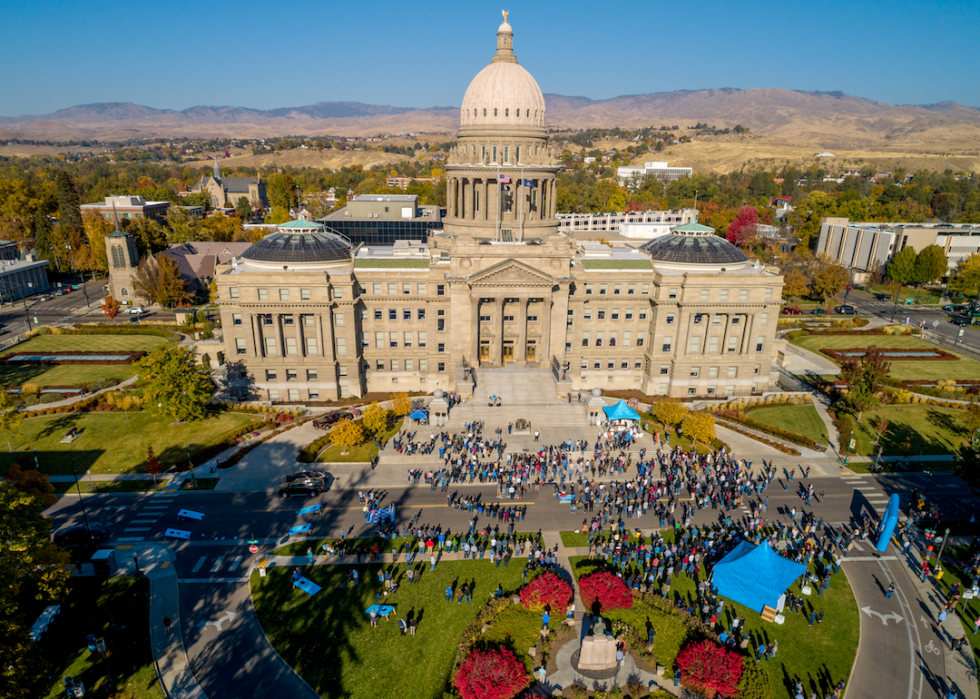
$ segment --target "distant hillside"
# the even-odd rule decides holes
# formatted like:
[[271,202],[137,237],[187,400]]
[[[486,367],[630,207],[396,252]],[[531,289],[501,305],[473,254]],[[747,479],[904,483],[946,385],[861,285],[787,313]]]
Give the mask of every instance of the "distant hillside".
[[[811,92],[776,88],[762,89],[724,88],[627,95],[599,101],[580,96],[546,95],[549,127],[573,129],[673,125],[689,126],[700,120],[721,128],[741,124],[757,134],[824,148],[893,145],[898,140],[931,149],[976,149],[980,136],[980,109],[949,102],[920,106],[895,106],[837,92]],[[264,110],[226,106],[198,106],[180,111],[151,108],[131,103],[105,103],[75,106],[46,115],[0,117],[0,137],[52,139],[78,137],[117,139],[154,135],[199,137],[222,136],[256,137],[299,134],[369,135],[385,132],[456,132],[459,109],[446,107],[419,108],[326,101],[310,105]]]

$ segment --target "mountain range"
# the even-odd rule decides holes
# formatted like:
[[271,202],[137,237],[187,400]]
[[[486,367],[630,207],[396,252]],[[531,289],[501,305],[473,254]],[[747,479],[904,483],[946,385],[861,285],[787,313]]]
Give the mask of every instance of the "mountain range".
[[[778,88],[758,89],[721,88],[627,95],[601,100],[578,96],[545,94],[550,128],[569,129],[682,125],[705,122],[722,129],[740,124],[756,134],[841,148],[856,144],[882,145],[894,139],[927,143],[980,138],[980,109],[949,102],[926,105],[891,105],[838,92],[797,91]],[[454,107],[415,108],[348,102],[319,102],[311,105],[263,110],[240,107],[195,106],[184,110],[156,109],[132,103],[104,103],[75,106],[48,114],[0,117],[0,138],[79,138],[122,139],[144,136],[253,137],[307,134],[353,136],[402,132],[454,133],[458,125],[459,109]]]

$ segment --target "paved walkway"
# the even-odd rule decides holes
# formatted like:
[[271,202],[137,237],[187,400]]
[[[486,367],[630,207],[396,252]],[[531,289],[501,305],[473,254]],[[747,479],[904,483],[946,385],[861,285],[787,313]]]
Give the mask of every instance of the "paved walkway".
[[135,384],[138,378],[138,374],[122,381],[114,386],[89,393],[80,394],[58,401],[28,406],[21,409],[22,412],[29,413],[43,410],[53,408],[69,406],[73,404],[108,392],[122,389]]

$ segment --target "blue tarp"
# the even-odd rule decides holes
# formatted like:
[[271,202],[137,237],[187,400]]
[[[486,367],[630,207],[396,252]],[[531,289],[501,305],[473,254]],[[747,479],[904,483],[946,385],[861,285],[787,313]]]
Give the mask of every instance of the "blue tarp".
[[640,421],[640,416],[636,411],[630,407],[622,399],[618,403],[610,407],[602,407],[608,420],[627,419]]
[[427,416],[427,411],[423,410],[414,410],[410,413],[409,417],[414,420],[425,419]]
[[774,552],[767,541],[758,546],[744,541],[714,566],[713,582],[720,595],[761,613],[763,606],[776,608],[780,597],[794,581],[803,575],[806,569],[804,565],[790,560]]

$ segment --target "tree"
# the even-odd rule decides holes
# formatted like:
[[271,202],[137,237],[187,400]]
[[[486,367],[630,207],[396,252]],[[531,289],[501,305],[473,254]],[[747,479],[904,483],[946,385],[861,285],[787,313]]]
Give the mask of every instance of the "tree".
[[152,352],[141,359],[137,364],[139,368],[139,384],[142,388],[143,403],[152,410],[172,417],[177,421],[197,420],[205,417],[213,389],[210,367],[199,363],[196,358],[196,350],[191,347],[174,346]]
[[391,400],[391,410],[393,414],[400,417],[408,414],[412,409],[410,396],[405,391],[394,395]]
[[890,423],[884,415],[881,415],[877,421],[875,425],[876,439],[876,444],[880,442],[882,437],[887,430]]
[[172,259],[161,253],[153,257],[147,257],[141,261],[134,277],[134,289],[137,296],[164,307],[171,306],[190,299],[191,295],[187,288],[186,283],[180,275],[177,265]]
[[12,447],[10,441],[11,437],[20,430],[24,420],[24,416],[17,407],[13,405],[9,394],[5,389],[0,392],[0,434],[3,434],[7,442],[9,451],[12,452]]
[[66,171],[60,170],[55,177],[55,182],[60,224],[64,230],[72,230],[80,232],[84,229],[80,207],[80,199],[78,193],[70,176]]
[[725,696],[735,696],[742,673],[743,660],[741,656],[724,648],[711,640],[690,643],[681,650],[677,657],[676,663],[682,672],[682,676],[694,685],[694,689],[703,693],[702,689],[708,689]]
[[803,296],[807,295],[809,287],[808,281],[805,275],[801,270],[795,268],[788,271],[784,276],[784,284],[782,292],[784,298],[798,299]]
[[917,302],[922,285],[941,279],[946,274],[948,267],[947,257],[942,247],[934,244],[925,247],[916,257],[914,273],[914,279],[917,285],[916,302]]
[[866,410],[873,409],[879,402],[876,392],[878,386],[888,375],[890,371],[890,363],[885,359],[881,349],[875,346],[866,348],[860,362],[850,359],[843,362],[841,366],[840,376],[848,385],[850,389],[846,399],[851,410],[859,414],[859,423],[861,413]]
[[269,176],[267,182],[267,194],[270,205],[275,208],[281,208],[288,212],[289,209],[296,206],[298,202],[297,197],[296,185],[292,176],[287,173],[279,173]]
[[23,491],[35,494],[43,501],[44,505],[53,505],[59,500],[54,494],[54,488],[51,484],[49,476],[37,470],[27,454],[21,454],[16,457],[14,462],[10,467],[5,477],[6,480],[16,484]]
[[971,439],[977,435],[978,431],[980,431],[980,403],[972,403],[966,407],[966,413],[964,423],[970,433]]
[[235,207],[236,211],[241,219],[244,220],[248,219],[251,215],[252,209],[249,200],[244,196],[238,198],[238,200]]
[[104,315],[113,321],[120,311],[120,305],[113,297],[107,296],[104,301],[102,310]]
[[656,420],[662,424],[665,429],[669,425],[674,426],[681,422],[688,411],[686,407],[679,401],[673,398],[666,396],[658,396],[652,401],[650,409],[650,415]]
[[361,422],[364,428],[375,434],[379,434],[384,431],[387,427],[389,419],[389,411],[376,402],[371,404],[364,410]]
[[913,248],[907,246],[895,255],[893,255],[886,268],[886,274],[888,278],[895,282],[905,285],[914,281],[917,255]]
[[547,604],[553,613],[564,614],[574,595],[571,586],[554,573],[548,572],[535,578],[520,590],[520,596],[521,604],[527,609],[534,611],[542,611]]
[[694,412],[687,415],[682,421],[681,426],[684,434],[689,438],[696,443],[708,444],[716,437],[714,417],[707,413],[703,412]]
[[350,420],[340,420],[330,433],[331,439],[335,444],[339,444],[342,448],[341,455],[346,455],[349,449],[363,442],[363,431],[360,425]]
[[600,608],[606,611],[623,608],[632,608],[633,599],[629,589],[623,579],[610,572],[599,572],[580,577],[579,586],[580,593],[584,606],[590,611],[597,601]]
[[162,472],[162,467],[160,462],[154,452],[152,446],[148,447],[146,472],[153,475],[154,485],[156,484],[156,476]]
[[500,648],[487,650],[473,649],[461,664],[454,681],[455,687],[462,699],[511,699],[516,696],[532,682],[524,663],[517,659],[511,650]]
[[958,265],[956,273],[948,287],[953,290],[968,296],[975,296],[980,295],[980,253],[973,253]]
[[741,246],[747,240],[754,237],[756,228],[758,223],[758,211],[754,206],[746,205],[740,209],[735,219],[729,226],[726,233],[726,238],[730,242]]
[[814,276],[811,286],[811,292],[813,296],[822,300],[836,296],[847,284],[849,277],[849,273],[843,266],[835,264],[827,264],[818,272]]

